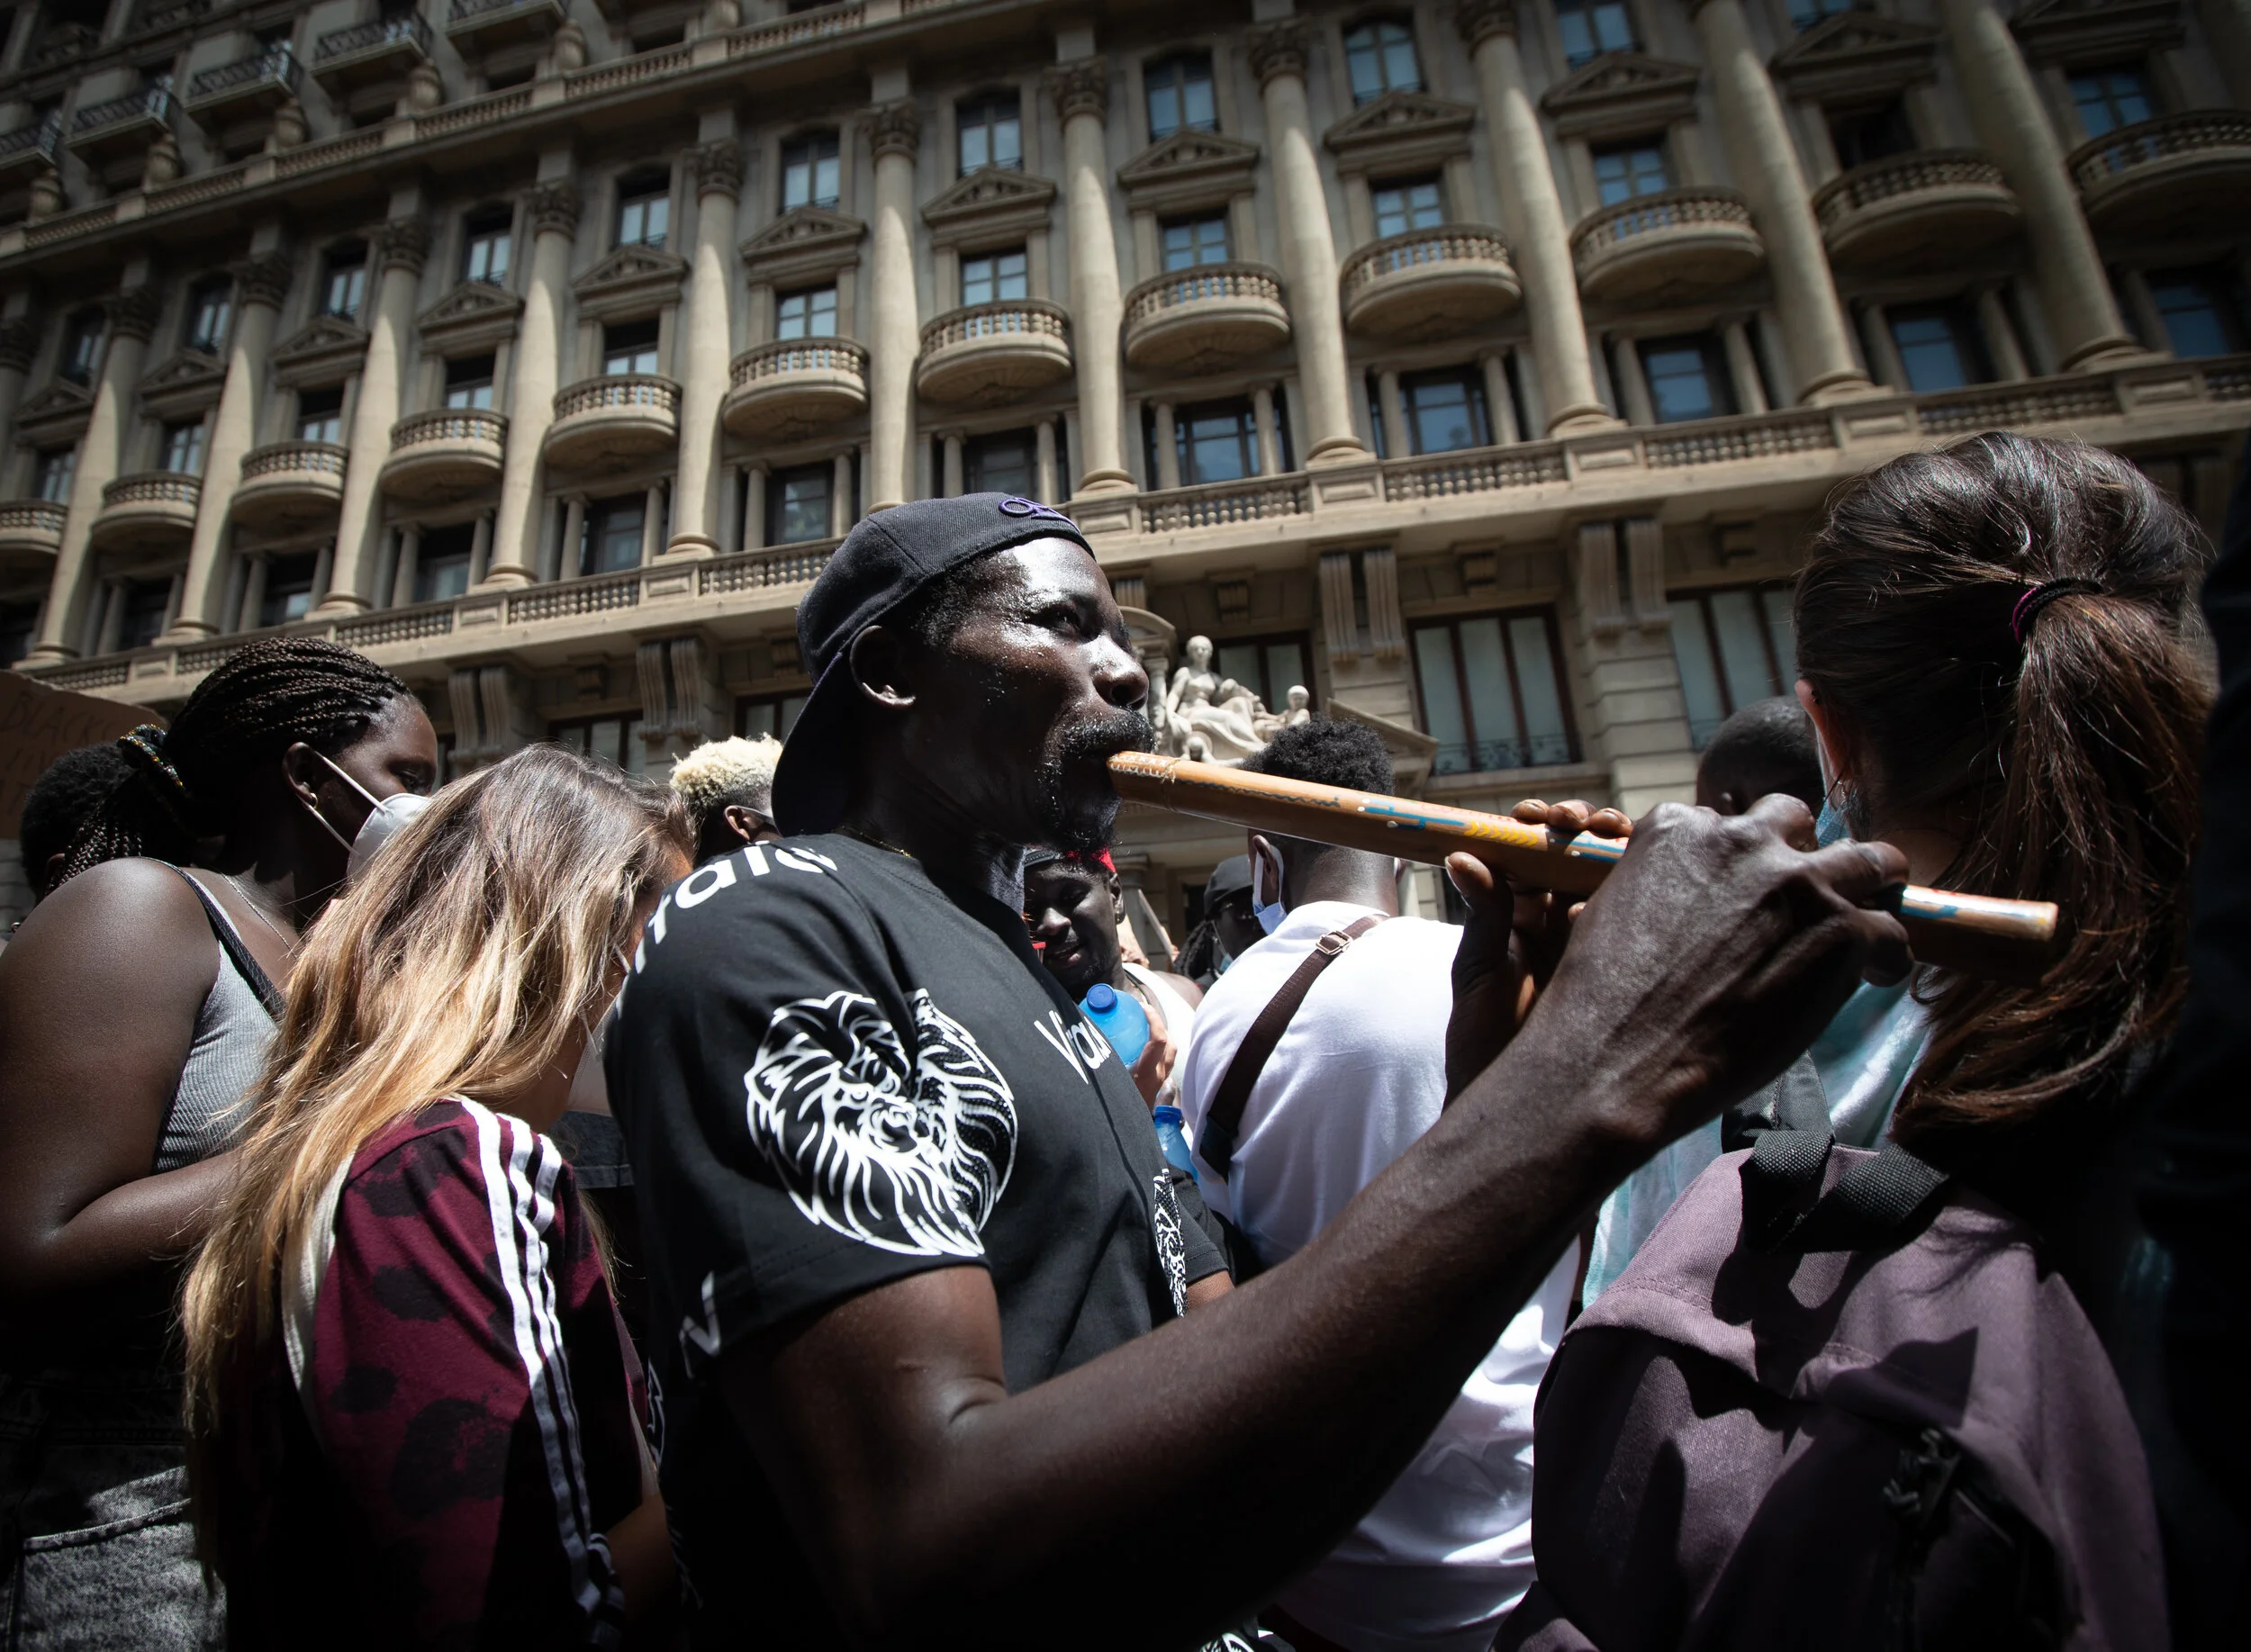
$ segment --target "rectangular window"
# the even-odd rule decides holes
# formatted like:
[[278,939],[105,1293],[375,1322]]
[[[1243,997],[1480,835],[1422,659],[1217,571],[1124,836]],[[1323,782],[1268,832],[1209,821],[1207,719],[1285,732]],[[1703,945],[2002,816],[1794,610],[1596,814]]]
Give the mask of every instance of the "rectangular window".
[[2090,137],[2100,137],[2120,128],[2152,119],[2154,109],[2146,76],[2138,67],[2120,67],[2073,75],[2068,80],[2073,98],[2083,125]]
[[1840,166],[1847,170],[1916,149],[1919,146],[1903,102],[1895,98],[1876,109],[1834,117],[1829,124]]
[[1513,614],[1473,617],[1415,627],[1411,637],[1425,730],[1438,742],[1433,767],[1435,773],[1487,772],[1572,762],[1577,753],[1559,666],[1561,653],[1552,610],[1541,609]]
[[1973,320],[1960,306],[1950,304],[1898,307],[1889,311],[1886,319],[1912,390],[1921,393],[1951,390],[1987,380],[1992,376]]
[[36,639],[40,606],[35,600],[0,604],[0,668],[13,665],[26,656]]
[[786,142],[782,149],[782,211],[809,205],[835,206],[840,202],[839,139],[834,131],[812,133]]
[[1225,262],[1231,256],[1228,220],[1224,212],[1192,219],[1170,221],[1161,226],[1163,267],[1168,272],[1201,265]]
[[68,322],[59,369],[60,375],[82,385],[90,384],[101,360],[104,318],[103,311],[90,308],[74,314]]
[[641,175],[620,182],[615,244],[620,247],[636,245],[662,249],[666,242],[669,212],[669,181],[662,175]]
[[33,486],[34,497],[43,501],[59,503],[67,502],[75,468],[75,447],[42,450],[38,454],[35,464]]
[[321,305],[322,314],[356,320],[365,296],[366,249],[356,245],[332,249],[324,262]]
[[1384,238],[1438,226],[1445,220],[1440,180],[1433,176],[1377,185],[1372,193],[1376,235]]
[[200,475],[203,455],[204,428],[201,419],[167,425],[163,433],[159,466],[162,470],[178,474]]
[[963,101],[957,105],[959,171],[963,176],[986,167],[1015,168],[1022,166],[1021,128],[1018,95],[1013,92],[1000,92]]
[[736,733],[754,741],[764,736],[787,740],[809,697],[803,692],[775,696],[747,697],[738,700],[736,712]]
[[1638,50],[1638,43],[1626,0],[1556,0],[1556,16],[1568,65],[1574,69],[1608,52]]
[[1144,74],[1151,139],[1153,142],[1183,130],[1217,131],[1210,58],[1198,52],[1169,58],[1146,65]]
[[1035,431],[1027,429],[985,435],[969,439],[964,447],[964,479],[966,490],[974,492],[1000,492],[1021,497],[1033,497],[1035,488],[1036,446]]
[[413,601],[427,602],[449,600],[466,594],[471,581],[475,525],[465,523],[425,530],[419,546],[413,586]]
[[1365,104],[1390,91],[1420,91],[1424,84],[1411,32],[1406,22],[1379,20],[1361,23],[1346,32],[1344,41],[1348,69],[1355,104]]
[[317,561],[316,554],[311,552],[269,557],[258,619],[259,627],[279,626],[305,617],[314,601],[313,585]]
[[1673,618],[1670,629],[1694,746],[1703,750],[1727,717],[1752,703],[1790,692],[1797,677],[1788,588],[1767,586],[1700,591],[1673,597],[1668,604]]
[[232,283],[223,278],[197,284],[190,292],[186,312],[186,348],[211,354],[219,354],[225,348],[231,313]]
[[1401,379],[1401,396],[1415,455],[1430,455],[1491,445],[1491,428],[1481,376],[1458,370],[1410,375]]
[[343,392],[340,386],[301,390],[297,401],[297,440],[340,444],[343,438],[341,420]]
[[136,648],[151,644],[163,632],[169,616],[171,581],[166,578],[126,581],[123,591],[122,624],[120,637],[120,648]]
[[831,499],[834,477],[834,465],[824,464],[776,472],[769,480],[767,493],[767,543],[778,545],[825,539],[831,536]]
[[603,375],[610,376],[636,374],[653,375],[658,372],[659,320],[652,318],[641,320],[606,325],[603,329]]
[[1671,179],[1661,144],[1645,140],[1596,149],[1591,156],[1601,204],[1605,206],[1671,187]]
[[506,285],[510,266],[512,214],[506,209],[495,209],[473,215],[465,221],[465,242],[462,275],[464,280],[496,285]]
[[585,539],[582,555],[582,573],[588,575],[628,570],[641,566],[646,495],[639,492],[591,502],[585,513]]
[[1288,703],[1288,695],[1292,687],[1312,688],[1306,663],[1309,656],[1308,638],[1302,633],[1284,636],[1219,642],[1216,648],[1215,667],[1223,680],[1231,678],[1250,687],[1270,711],[1280,711]]
[[1737,411],[1721,341],[1710,334],[1691,334],[1637,341],[1657,422],[1667,423],[1723,416]]
[[837,293],[835,285],[781,294],[776,305],[776,338],[783,340],[836,336],[837,329]]
[[2184,359],[2237,353],[2246,348],[2241,317],[2225,272],[2215,268],[2150,272],[2145,279],[2166,334],[2161,342],[2177,357]]
[[1182,407],[1176,411],[1176,446],[1183,484],[1237,481],[1260,474],[1255,420],[1252,404],[1245,400]]
[[444,405],[448,408],[490,410],[493,404],[495,356],[488,355],[448,359],[445,365]]
[[1028,295],[1028,266],[1026,250],[1019,248],[963,258],[961,267],[963,305],[1026,299]]
[[608,763],[632,774],[643,773],[646,766],[645,745],[641,737],[643,717],[637,711],[599,718],[550,723],[549,741],[560,748]]

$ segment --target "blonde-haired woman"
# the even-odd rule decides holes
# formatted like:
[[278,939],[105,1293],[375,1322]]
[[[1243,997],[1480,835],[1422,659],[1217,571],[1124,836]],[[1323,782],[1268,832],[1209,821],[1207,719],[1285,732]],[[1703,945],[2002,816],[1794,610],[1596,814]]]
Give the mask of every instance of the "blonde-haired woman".
[[189,1460],[202,1552],[228,1584],[231,1646],[328,1645],[616,1646],[673,1593],[672,1557],[644,1432],[646,1397],[603,1274],[601,1244],[547,1129],[562,1111],[591,1029],[621,986],[641,927],[666,886],[689,871],[690,835],[668,791],[552,748],[534,747],[443,790],[308,935],[240,1172],[185,1286]]

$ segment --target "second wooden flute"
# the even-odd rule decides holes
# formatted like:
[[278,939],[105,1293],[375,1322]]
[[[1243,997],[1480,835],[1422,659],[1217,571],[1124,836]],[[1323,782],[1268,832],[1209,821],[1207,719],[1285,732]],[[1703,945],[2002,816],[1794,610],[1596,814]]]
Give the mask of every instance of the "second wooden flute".
[[[1189,760],[1129,753],[1110,758],[1112,780],[1121,799],[1256,830],[1361,849],[1435,865],[1453,853],[1466,853],[1524,882],[1568,893],[1591,893],[1623,853],[1623,843],[1587,834],[1559,845],[1541,828],[1497,815],[1258,774]],[[2018,985],[2039,985],[2054,949],[2058,916],[2055,904],[1962,894],[1904,885],[1894,906],[1918,961]]]

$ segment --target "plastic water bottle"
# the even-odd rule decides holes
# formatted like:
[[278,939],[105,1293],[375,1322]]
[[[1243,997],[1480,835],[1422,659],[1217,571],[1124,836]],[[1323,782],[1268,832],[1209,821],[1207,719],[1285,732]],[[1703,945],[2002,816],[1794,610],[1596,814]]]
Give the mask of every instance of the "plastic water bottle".
[[1118,994],[1108,984],[1098,982],[1089,988],[1080,1007],[1104,1036],[1128,1068],[1138,1060],[1149,1042],[1151,1028],[1145,1013],[1134,998]]
[[1182,1113],[1177,1106],[1159,1106],[1153,1110],[1153,1116],[1161,1149],[1167,1163],[1193,1177],[1194,1169],[1189,1149],[1182,1127]]

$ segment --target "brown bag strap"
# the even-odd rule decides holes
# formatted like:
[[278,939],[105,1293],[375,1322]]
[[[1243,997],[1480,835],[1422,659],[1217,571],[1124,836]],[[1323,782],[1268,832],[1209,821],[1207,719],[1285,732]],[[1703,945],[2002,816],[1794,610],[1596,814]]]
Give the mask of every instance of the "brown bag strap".
[[1371,914],[1323,935],[1279,989],[1255,1017],[1221,1080],[1198,1139],[1197,1151],[1223,1181],[1228,1177],[1241,1122],[1252,1088],[1290,1022],[1319,975],[1354,941],[1385,919],[1385,915]]

